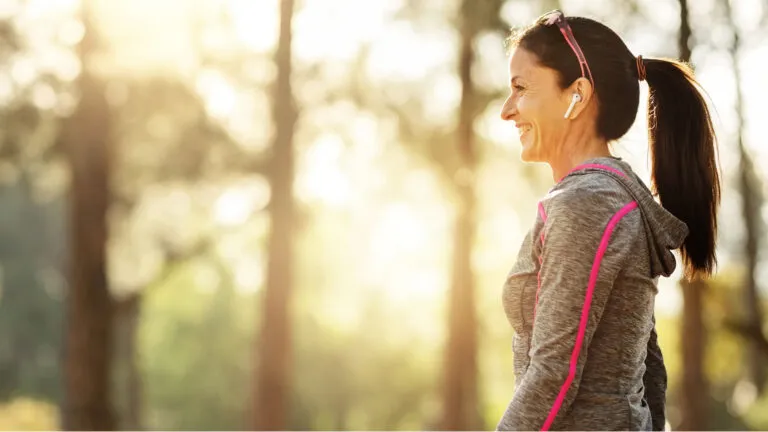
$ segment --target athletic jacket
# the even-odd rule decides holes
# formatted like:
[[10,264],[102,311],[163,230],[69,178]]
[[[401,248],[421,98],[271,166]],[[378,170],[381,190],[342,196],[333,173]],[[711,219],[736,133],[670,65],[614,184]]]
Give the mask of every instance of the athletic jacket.
[[687,226],[660,206],[647,188],[626,163],[617,158],[595,158],[577,167],[556,184],[538,204],[538,217],[522,245],[515,263],[503,286],[503,304],[506,315],[514,330],[513,344],[516,387],[510,403],[497,426],[497,430],[664,430],[667,375],[655,330],[654,303],[659,275],[668,276],[675,270],[675,258],[671,251],[680,247],[688,232]]

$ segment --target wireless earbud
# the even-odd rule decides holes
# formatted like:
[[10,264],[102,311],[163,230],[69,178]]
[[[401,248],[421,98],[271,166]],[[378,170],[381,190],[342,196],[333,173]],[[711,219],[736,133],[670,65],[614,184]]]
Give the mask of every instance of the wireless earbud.
[[570,104],[567,110],[564,115],[564,119],[568,119],[576,103],[581,101],[581,97],[578,93],[574,93]]

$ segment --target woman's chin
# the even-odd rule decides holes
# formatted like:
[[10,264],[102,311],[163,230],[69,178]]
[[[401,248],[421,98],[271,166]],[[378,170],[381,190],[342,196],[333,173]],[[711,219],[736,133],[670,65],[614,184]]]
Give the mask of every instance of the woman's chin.
[[536,152],[531,144],[523,144],[521,152],[521,160],[524,162],[537,162]]

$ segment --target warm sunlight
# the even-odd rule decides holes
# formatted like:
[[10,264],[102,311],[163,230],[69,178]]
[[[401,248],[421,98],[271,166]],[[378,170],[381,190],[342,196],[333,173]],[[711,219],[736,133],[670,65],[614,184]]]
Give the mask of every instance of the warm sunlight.
[[276,0],[228,0],[227,4],[229,11],[229,15],[233,22],[234,30],[241,41],[257,52],[268,52],[272,50],[277,40],[278,34],[278,6],[279,2]]
[[455,50],[456,36],[454,32],[447,28],[429,29],[429,30],[414,28],[414,24],[404,21],[395,21],[387,25],[385,29],[387,36],[372,41],[372,47],[368,63],[368,74],[375,80],[399,80],[408,81],[423,78],[432,71],[439,68],[447,62],[455,61]]
[[[220,70],[189,68],[196,64],[195,41],[207,44],[223,43],[226,30],[216,26],[204,35],[196,34],[198,27],[220,10],[231,20],[231,32],[245,49],[268,55],[278,40],[278,0],[229,0],[217,6],[197,0],[191,3],[180,0],[170,0],[159,3],[141,0],[116,6],[113,1],[99,0],[97,12],[114,55],[112,65],[125,73],[167,73],[171,71],[192,77],[195,88],[204,99],[209,114],[230,127],[234,136],[241,137],[245,147],[266,143],[273,130],[271,126],[256,127],[250,119],[268,109],[266,99],[256,104],[242,97],[241,92]],[[374,81],[415,81],[432,74],[426,114],[438,123],[440,118],[450,123],[460,92],[455,75],[438,72],[443,64],[455,62],[455,33],[450,27],[418,26],[412,21],[393,18],[402,5],[401,1],[306,0],[295,16],[294,50],[297,61],[314,62],[329,60],[343,62],[352,59],[365,45],[370,48],[365,64],[367,76]],[[359,181],[361,159],[350,162],[355,147],[367,152],[376,147],[376,126],[364,133],[358,120],[350,122],[351,139],[326,131],[315,138],[303,158],[296,188],[299,196],[340,208],[352,206],[361,192]],[[427,293],[434,295],[445,289],[444,281],[429,272],[393,281],[396,273],[385,270],[404,265],[403,249],[416,256],[434,246],[425,235],[427,225],[403,203],[387,208],[378,218],[372,236],[371,262],[376,263],[394,301],[402,301],[408,294]],[[744,50],[743,74],[748,112],[745,132],[748,143],[758,160],[768,160],[768,146],[760,145],[758,121],[768,110],[752,95],[768,93],[768,86],[758,73],[766,67],[766,48],[747,39]],[[700,59],[697,74],[716,106],[731,106],[734,100],[728,56],[723,53]],[[518,150],[518,140],[512,127],[498,119],[498,102],[488,106],[476,125],[478,134],[515,156]],[[215,208],[215,218],[220,225],[237,225],[243,223],[253,211],[254,205],[243,193],[230,190],[218,198]],[[643,116],[638,116],[638,122],[618,151],[636,164],[640,173],[647,175],[644,164],[647,152],[641,144],[645,140]],[[536,7],[523,2],[507,2],[501,14],[513,23],[522,24],[536,14]],[[715,112],[716,126],[723,137],[732,137],[736,119],[730,110],[721,108]],[[661,306],[671,314],[680,306],[675,289],[664,289],[660,301]],[[43,87],[33,93],[37,106],[51,105]],[[737,9],[747,29],[759,25],[745,11],[748,7]],[[77,41],[79,28],[70,26],[63,29],[62,39]],[[494,58],[489,38],[481,46],[488,58]],[[734,167],[730,152],[723,152],[724,167]],[[499,78],[489,70],[479,70],[478,76]],[[61,8],[73,7],[73,0],[59,0]],[[564,6],[582,7],[582,3],[574,0]],[[629,39],[629,45],[644,47],[642,42]],[[720,145],[733,145],[731,138],[725,138]],[[143,13],[151,5],[153,12],[150,17]],[[25,72],[19,67],[14,72],[20,76]],[[135,32],[140,21],[142,32]]]
[[248,196],[247,192],[230,188],[223,192],[217,200],[214,208],[215,218],[218,223],[224,225],[238,225],[244,223],[251,215],[255,207],[252,197]]
[[448,212],[438,211],[439,207],[429,211],[417,209],[414,202],[393,202],[383,206],[376,219],[372,223],[372,231],[366,255],[367,266],[363,277],[364,282],[378,288],[395,303],[414,308],[425,302],[433,302],[437,296],[446,291],[449,276],[443,270],[449,256],[451,244],[448,238],[443,235],[448,228]]
[[[0,0],[0,428],[78,430],[475,430],[608,429],[768,430],[768,367],[758,360],[768,346],[767,287],[768,151],[762,127],[768,114],[768,2],[759,0]],[[537,80],[509,89],[509,35],[557,7],[568,17],[519,35],[532,54],[565,50],[562,67],[578,66],[577,44],[585,54],[598,100],[581,97],[578,115],[563,119],[564,99],[589,87],[564,90],[552,80]],[[703,174],[716,163],[704,111],[679,70],[650,58],[687,56],[707,95],[719,146],[722,203],[717,213],[717,245],[711,245],[713,186]],[[656,255],[683,242],[685,223],[694,252],[718,260],[714,275],[685,284],[679,252],[672,277],[661,277]],[[620,100],[604,97],[611,74],[630,97],[639,84],[641,102],[632,128],[607,148],[590,134],[608,107],[612,129],[633,121]],[[624,160],[598,160],[626,174],[619,183],[587,170],[556,185],[550,165],[579,164],[608,151]],[[676,144],[662,147],[664,164],[651,161],[649,140],[658,131]],[[651,187],[651,174],[680,187],[646,192],[630,171]],[[647,122],[649,93],[657,95],[655,128]],[[517,123],[499,118],[509,92],[516,92],[507,107]],[[744,181],[744,163],[755,167],[754,181]],[[600,22],[620,36],[633,55],[629,55]],[[646,236],[653,247],[630,247]],[[615,381],[613,394],[594,392]],[[683,98],[688,112],[670,109]],[[546,365],[535,356],[547,350]]]
[[334,206],[346,206],[352,197],[352,189],[346,174],[341,168],[342,160],[346,145],[338,135],[326,134],[319,137],[310,148],[306,156],[304,172],[303,176],[299,178],[299,183],[297,187],[297,192],[308,199],[317,199]]
[[196,82],[196,88],[200,95],[205,99],[207,111],[215,118],[219,120],[226,121],[234,112],[236,105],[236,93],[234,88],[222,73],[212,70],[202,70],[198,75]]
[[369,0],[365,1],[347,0],[305,0],[301,9],[297,11],[294,21],[296,30],[294,34],[294,47],[297,59],[304,61],[333,60],[342,61],[351,59],[355,54],[361,45],[376,40],[385,39],[385,26],[391,17],[400,7],[402,0]]
[[132,74],[179,74],[188,76],[197,61],[195,49],[196,41],[193,29],[195,14],[199,8],[189,8],[189,0],[136,0],[129,2],[116,2],[112,0],[94,0],[94,17],[99,25],[99,30],[110,48],[110,55],[105,63],[108,71],[119,75]]

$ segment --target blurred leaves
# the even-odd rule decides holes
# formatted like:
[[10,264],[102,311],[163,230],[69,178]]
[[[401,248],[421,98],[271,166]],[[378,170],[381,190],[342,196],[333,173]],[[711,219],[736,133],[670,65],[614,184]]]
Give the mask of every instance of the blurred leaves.
[[45,400],[57,400],[61,394],[60,382],[61,377],[58,365],[63,319],[62,306],[66,289],[63,273],[65,262],[65,235],[61,214],[64,208],[60,199],[38,204],[31,193],[29,182],[23,178],[18,184],[0,187],[0,200],[4,209],[0,214],[0,264],[2,269],[0,283],[0,401],[22,396],[28,396]]

